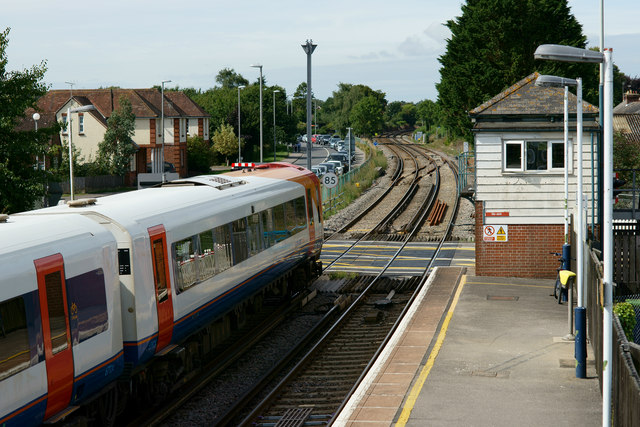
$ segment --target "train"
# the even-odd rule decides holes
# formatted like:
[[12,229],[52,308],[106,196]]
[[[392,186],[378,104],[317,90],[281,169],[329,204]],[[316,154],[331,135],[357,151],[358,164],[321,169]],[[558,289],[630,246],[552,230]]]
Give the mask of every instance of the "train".
[[0,385],[0,425],[37,425],[65,420],[73,414],[109,426],[128,399],[161,399],[182,378],[189,374],[253,311],[258,310],[267,296],[292,294],[304,286],[306,280],[321,273],[320,255],[323,235],[321,191],[317,176],[304,168],[286,163],[274,162],[216,175],[204,175],[176,180],[150,188],[96,198],[73,200],[66,204],[0,217]]

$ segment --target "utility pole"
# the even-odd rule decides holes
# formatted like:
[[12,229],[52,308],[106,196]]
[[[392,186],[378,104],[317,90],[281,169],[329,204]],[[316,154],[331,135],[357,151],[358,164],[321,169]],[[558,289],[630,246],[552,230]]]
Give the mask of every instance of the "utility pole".
[[311,155],[312,151],[311,134],[311,129],[312,97],[311,74],[311,56],[317,46],[309,38],[302,47],[307,56],[307,117],[306,121],[307,127],[307,169],[311,170],[312,162]]

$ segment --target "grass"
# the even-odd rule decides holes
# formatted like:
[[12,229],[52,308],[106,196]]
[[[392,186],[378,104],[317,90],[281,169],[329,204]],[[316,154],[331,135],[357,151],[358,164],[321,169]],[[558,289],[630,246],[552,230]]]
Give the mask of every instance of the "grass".
[[329,275],[329,279],[332,280],[349,279],[353,279],[357,277],[357,274],[353,272],[335,271],[337,272],[330,272]]
[[328,218],[340,210],[348,205],[361,195],[366,189],[370,188],[373,183],[378,176],[378,167],[385,171],[387,167],[387,160],[382,151],[377,150],[368,144],[363,144],[359,147],[366,153],[365,158],[372,158],[368,163],[360,167],[353,177],[351,181],[347,183],[342,187],[340,196],[336,198],[332,204],[333,209],[324,211],[324,217]]

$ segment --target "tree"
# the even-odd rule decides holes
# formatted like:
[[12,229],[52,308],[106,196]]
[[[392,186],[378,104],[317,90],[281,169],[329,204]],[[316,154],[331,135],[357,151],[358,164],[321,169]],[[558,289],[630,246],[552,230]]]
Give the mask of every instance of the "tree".
[[[220,127],[215,131],[212,138],[213,144],[212,149],[224,156],[225,156],[227,164],[229,163],[228,158],[236,153],[238,149],[238,140],[233,130],[232,126],[226,123],[222,123]],[[241,140],[241,147],[245,142]]]
[[107,121],[107,129],[105,133],[103,141],[100,142],[98,148],[98,155],[99,163],[103,164],[110,173],[123,176],[127,174],[130,170],[131,157],[138,150],[132,138],[135,128],[135,115],[133,114],[131,102],[124,96],[119,99],[119,108],[114,111]]
[[187,137],[187,156],[190,173],[209,173],[213,161],[214,153],[212,150],[204,140],[202,136]]
[[351,111],[350,118],[354,132],[359,135],[371,136],[382,130],[383,124],[383,113],[384,107],[376,97],[371,95],[363,98],[355,105]]
[[597,103],[597,94],[590,89],[598,86],[597,65],[534,60],[535,49],[542,44],[562,44],[585,48],[586,38],[582,33],[582,27],[571,13],[566,0],[468,0],[462,6],[462,15],[444,24],[451,30],[451,37],[447,42],[446,52],[439,59],[441,65],[441,81],[437,85],[439,99],[444,113],[443,117],[446,127],[456,135],[470,137],[471,124],[468,112],[534,71],[573,78],[582,76],[585,89],[584,97],[588,102]]
[[10,71],[6,69],[8,61],[7,54],[9,27],[0,33],[0,212],[10,213],[32,209],[36,201],[41,199],[46,193],[47,172],[35,167],[37,157],[43,158],[47,153],[51,137],[60,131],[57,123],[48,128],[40,127],[36,133],[32,124],[31,114],[26,115],[25,112],[37,110],[37,100],[47,92],[47,86],[42,82],[46,69],[46,62],[22,71]]
[[338,90],[333,92],[332,96],[327,99],[323,108],[325,116],[328,120],[328,127],[336,130],[341,133],[345,132],[345,129],[351,125],[355,126],[351,118],[352,111],[359,102],[367,97],[372,97],[381,109],[380,119],[382,122],[382,112],[385,108],[387,103],[384,92],[376,91],[365,85],[356,85],[340,83]]
[[249,81],[240,74],[235,72],[232,68],[225,68],[220,70],[216,77],[216,82],[223,88],[229,89],[230,88],[236,88],[242,85],[246,86],[249,85]]

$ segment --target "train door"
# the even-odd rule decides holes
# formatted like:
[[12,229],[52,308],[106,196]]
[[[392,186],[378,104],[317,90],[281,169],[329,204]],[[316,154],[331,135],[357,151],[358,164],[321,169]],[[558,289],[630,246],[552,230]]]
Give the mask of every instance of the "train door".
[[170,343],[172,335],[173,323],[173,316],[172,295],[170,283],[168,256],[166,241],[166,233],[162,224],[148,229],[151,245],[151,250],[156,298],[156,305],[158,317],[158,343],[156,347],[156,352],[160,351]]
[[306,188],[307,209],[308,223],[308,227],[310,235],[309,241],[312,243],[315,241],[315,225],[313,209],[313,204],[312,193],[310,188]]
[[43,258],[34,260],[37,276],[44,343],[48,393],[45,414],[45,420],[66,408],[70,403],[74,379],[73,359],[64,271],[63,257],[60,253]]

